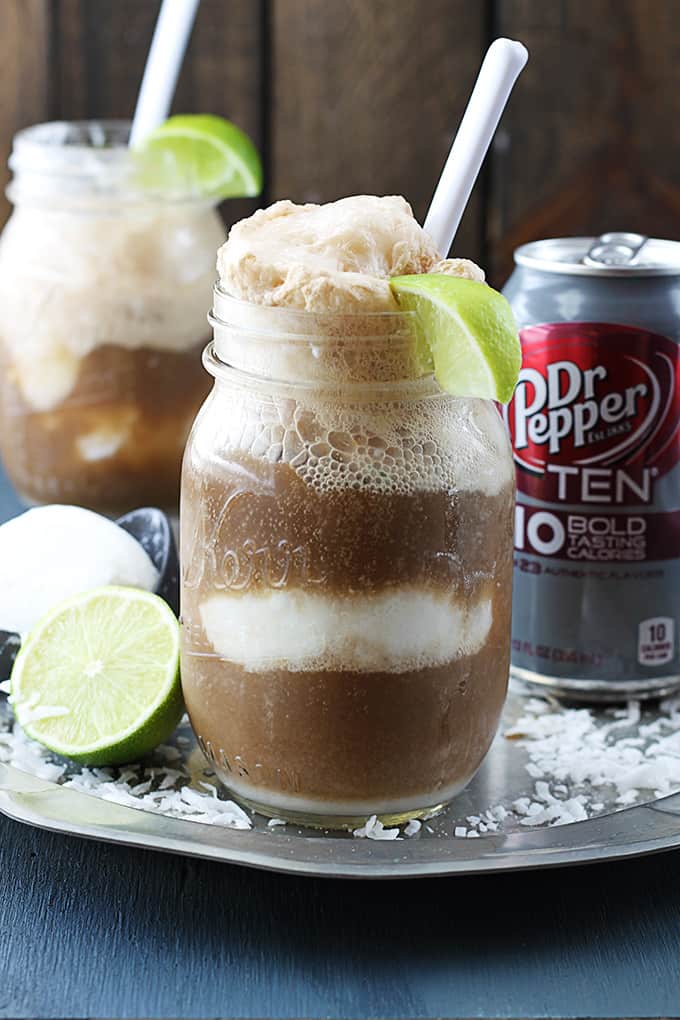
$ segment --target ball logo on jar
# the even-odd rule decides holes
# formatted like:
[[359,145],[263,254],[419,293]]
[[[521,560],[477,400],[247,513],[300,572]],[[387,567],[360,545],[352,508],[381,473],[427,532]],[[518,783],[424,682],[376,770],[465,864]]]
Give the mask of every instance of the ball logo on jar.
[[676,373],[678,346],[663,336],[626,326],[584,323],[561,323],[530,327],[521,331],[524,364],[513,400],[504,412],[512,442],[519,491],[547,502],[625,506],[653,504],[655,480],[676,464],[680,451],[677,440],[680,411],[680,395]]

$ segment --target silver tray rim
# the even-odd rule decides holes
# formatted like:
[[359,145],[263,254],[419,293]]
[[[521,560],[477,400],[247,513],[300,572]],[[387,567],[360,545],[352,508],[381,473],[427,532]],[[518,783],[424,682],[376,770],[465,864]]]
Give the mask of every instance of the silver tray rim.
[[511,872],[639,857],[680,847],[680,793],[580,822],[522,833],[484,835],[477,839],[405,839],[397,841],[371,841],[326,835],[298,837],[281,830],[234,830],[160,815],[120,805],[43,780],[5,764],[0,764],[0,813],[16,821],[56,833],[97,841],[206,859],[299,876],[356,879],[396,879]]

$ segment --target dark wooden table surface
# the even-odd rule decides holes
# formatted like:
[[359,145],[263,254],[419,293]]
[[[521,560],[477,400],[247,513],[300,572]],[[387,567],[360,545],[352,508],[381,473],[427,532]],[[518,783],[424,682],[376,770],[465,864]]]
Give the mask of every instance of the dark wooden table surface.
[[0,904],[0,1016],[5,1017],[608,1017],[677,1016],[680,1008],[680,854],[666,854],[636,862],[508,876],[378,883],[301,879],[88,842],[37,831],[3,819],[0,823],[0,862],[4,886]]
[[[80,840],[35,830],[0,817],[0,1018],[103,1017],[609,1017],[678,1016],[680,1012],[680,853],[670,853],[630,862],[502,876],[377,883],[302,879]],[[0,520],[16,512],[18,505],[0,478]]]

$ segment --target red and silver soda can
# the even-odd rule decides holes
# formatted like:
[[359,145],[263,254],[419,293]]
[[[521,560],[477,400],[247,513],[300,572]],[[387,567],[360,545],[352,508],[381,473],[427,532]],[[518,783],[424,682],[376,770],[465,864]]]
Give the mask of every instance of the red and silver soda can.
[[512,675],[562,694],[593,701],[659,696],[680,687],[679,633],[680,617],[680,243],[613,232],[596,238],[551,239],[524,245],[515,252],[516,268],[505,289],[521,331],[523,365],[516,394],[504,413],[513,445],[517,476],[512,651]]

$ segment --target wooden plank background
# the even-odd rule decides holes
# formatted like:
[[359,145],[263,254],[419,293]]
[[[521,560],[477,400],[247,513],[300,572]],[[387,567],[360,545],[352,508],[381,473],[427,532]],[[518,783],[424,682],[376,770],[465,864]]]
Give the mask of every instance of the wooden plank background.
[[[523,40],[532,56],[512,99],[456,241],[455,251],[483,262],[496,285],[505,280],[515,245],[538,237],[624,228],[677,237],[680,225],[680,27],[680,0],[430,0],[424,5],[407,0],[203,0],[173,107],[178,111],[213,111],[232,118],[251,134],[263,151],[266,169],[265,202],[282,197],[321,202],[358,191],[405,194],[422,218],[487,43],[499,33]],[[41,119],[130,116],[159,5],[158,0],[0,0],[0,166],[4,168],[14,130]],[[253,203],[231,202],[223,208],[228,223],[252,210]],[[0,221],[10,212],[6,202],[0,206]]]

